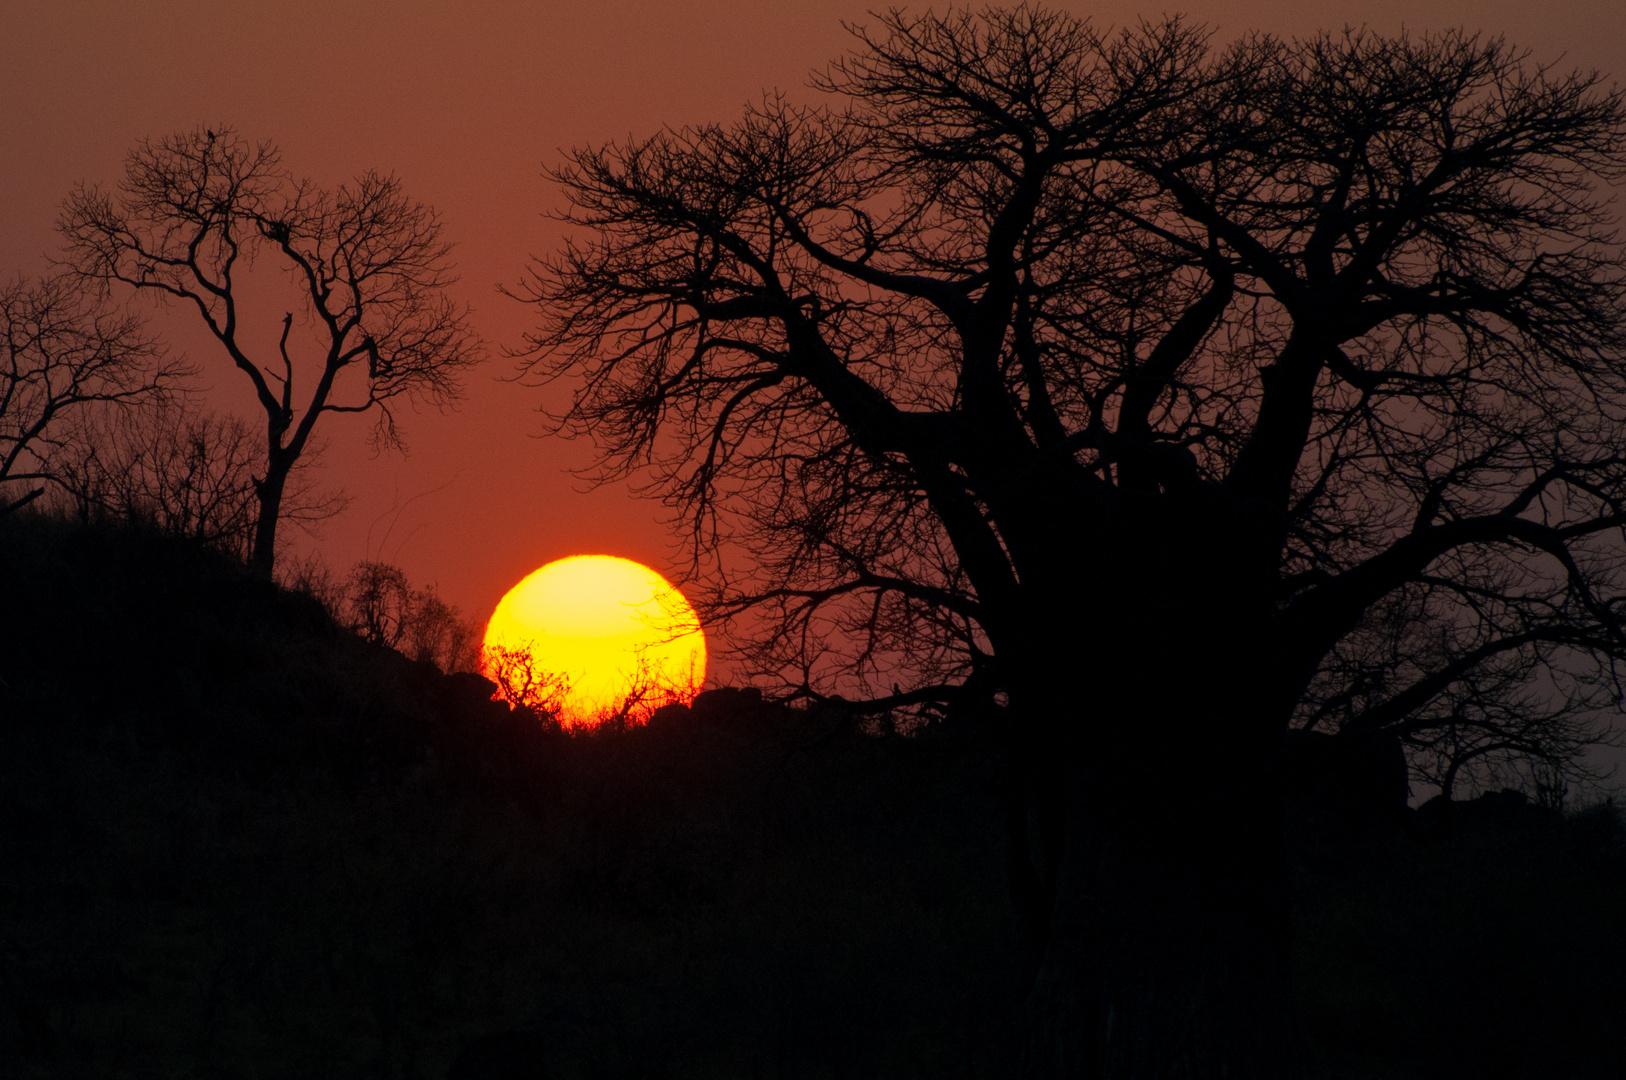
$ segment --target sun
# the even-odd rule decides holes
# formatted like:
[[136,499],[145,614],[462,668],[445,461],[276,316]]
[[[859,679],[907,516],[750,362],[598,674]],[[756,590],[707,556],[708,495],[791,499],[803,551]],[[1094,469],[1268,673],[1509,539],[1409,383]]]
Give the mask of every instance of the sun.
[[707,659],[705,639],[697,614],[681,592],[653,570],[634,561],[611,556],[585,555],[553,561],[527,576],[501,599],[489,619],[483,642],[481,670],[498,685],[498,694],[512,703],[546,709],[568,727],[592,726],[616,715],[640,723],[663,704],[690,701],[703,684]]

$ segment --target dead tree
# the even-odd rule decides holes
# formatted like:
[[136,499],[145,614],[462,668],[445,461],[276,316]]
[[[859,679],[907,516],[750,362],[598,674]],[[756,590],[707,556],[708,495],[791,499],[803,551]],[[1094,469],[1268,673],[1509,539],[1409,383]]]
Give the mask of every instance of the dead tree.
[[[66,200],[60,224],[74,266],[81,278],[168,297],[194,313],[252,386],[265,418],[265,472],[255,480],[259,508],[250,564],[268,577],[273,569],[278,525],[289,474],[309,447],[321,415],[364,412],[374,417],[377,444],[401,445],[393,408],[403,396],[443,403],[457,396],[460,373],[483,355],[463,308],[445,294],[454,279],[438,216],[430,207],[407,197],[398,178],[370,171],[331,192],[286,171],[273,144],[250,142],[229,130],[198,130],[138,144],[128,158],[124,178],[113,192],[83,185]],[[273,265],[292,281],[291,303],[279,328],[244,329],[245,291],[269,279]],[[275,351],[256,345],[276,339]]]
[[167,356],[136,315],[86,296],[73,279],[59,275],[36,281],[17,279],[0,287],[0,428],[0,518],[44,495],[52,478],[52,460],[72,438],[77,422],[88,409],[128,407],[155,402],[175,392],[188,372],[184,365]]
[[[51,459],[49,472],[67,510],[82,520],[107,519],[138,524],[220,550],[247,564],[252,554],[258,515],[257,477],[264,474],[264,444],[253,427],[238,417],[197,410],[189,401],[180,399],[149,404],[142,408],[86,411]],[[297,462],[286,487],[280,517],[310,529],[339,512],[347,500],[341,492],[317,490],[306,473],[308,459]]]

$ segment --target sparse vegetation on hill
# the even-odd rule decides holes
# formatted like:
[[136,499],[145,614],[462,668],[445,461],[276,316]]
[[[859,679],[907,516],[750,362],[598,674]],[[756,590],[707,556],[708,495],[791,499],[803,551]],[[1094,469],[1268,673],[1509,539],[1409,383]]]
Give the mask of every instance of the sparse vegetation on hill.
[[[0,524],[0,1058],[21,1077],[999,1077],[1014,1061],[1020,974],[1004,874],[999,753],[974,726],[946,721],[908,737],[867,734],[835,713],[787,709],[742,690],[713,691],[640,727],[573,736],[493,701],[479,676],[443,673],[345,631],[315,599],[271,585],[215,551],[139,529],[72,524],[19,514]],[[1324,1077],[1606,1077],[1618,1068],[1626,856],[1619,819],[1606,809],[1567,820],[1509,797],[1386,819],[1327,797],[1333,782],[1313,774],[1295,802],[1299,1004]]]
[[25,1064],[24,1075],[445,1076],[461,1053],[466,1063],[536,1051],[545,1076],[751,1075],[843,1075],[881,1065],[896,1074],[993,1075],[1009,1057],[1015,998],[997,831],[986,828],[994,787],[952,744],[868,739],[831,717],[787,711],[746,693],[715,692],[636,729],[575,738],[489,700],[490,686],[471,674],[447,676],[343,631],[314,600],[264,583],[223,556],[148,532],[27,520],[1,533],[0,752],[1,1055]]

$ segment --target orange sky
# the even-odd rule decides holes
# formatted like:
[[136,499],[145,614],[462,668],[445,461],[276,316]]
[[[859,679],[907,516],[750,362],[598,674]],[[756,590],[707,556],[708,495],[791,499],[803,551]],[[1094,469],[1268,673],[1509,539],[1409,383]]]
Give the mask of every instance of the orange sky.
[[[134,140],[203,125],[231,124],[250,137],[275,139],[293,170],[333,185],[368,167],[397,172],[411,194],[441,210],[481,333],[496,345],[517,343],[530,314],[493,289],[520,276],[527,254],[551,250],[558,234],[541,216],[558,198],[539,174],[560,148],[686,123],[728,119],[767,86],[802,94],[807,72],[845,49],[841,19],[864,21],[869,4],[834,0],[649,0],[341,3],[63,2],[14,0],[0,9],[0,276],[39,272],[55,246],[56,206],[75,180],[114,181]],[[363,421],[329,416],[323,477],[353,495],[351,507],[313,542],[340,571],[367,555],[396,563],[481,620],[510,585],[548,560],[577,553],[613,553],[666,569],[670,547],[658,504],[633,499],[623,487],[581,494],[565,469],[587,462],[588,447],[534,438],[539,391],[496,381],[512,367],[500,358],[472,376],[458,412],[406,415],[411,454],[369,455]],[[1345,2],[1274,0],[1137,4],[1107,0],[1053,4],[1110,24],[1179,9],[1230,36],[1254,27],[1292,35],[1362,23],[1384,30],[1464,26],[1503,34],[1545,60],[1607,72],[1626,84],[1626,3],[1616,0]],[[238,376],[197,348],[215,402],[247,412],[252,405]]]

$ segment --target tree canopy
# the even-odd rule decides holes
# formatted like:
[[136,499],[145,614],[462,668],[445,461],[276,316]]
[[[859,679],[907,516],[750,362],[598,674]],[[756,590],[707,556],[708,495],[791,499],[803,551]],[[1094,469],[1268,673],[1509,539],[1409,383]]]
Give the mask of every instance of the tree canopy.
[[[969,677],[1005,689],[1009,649],[1039,607],[1065,606],[1103,657],[1150,626],[1200,652],[1210,636],[1240,634],[1271,655],[1274,714],[1314,725],[1392,729],[1425,750],[1523,748],[1513,710],[1572,750],[1578,716],[1618,700],[1613,663],[1621,650],[1622,259],[1603,195],[1622,165],[1622,99],[1593,76],[1554,73],[1503,42],[1459,33],[1388,38],[1361,31],[1291,42],[1256,34],[1224,49],[1179,19],[1109,35],[1067,15],[1025,8],[889,18],[814,81],[831,103],[809,107],[770,95],[738,120],[578,150],[555,173],[571,198],[572,244],[537,264],[527,292],[541,318],[531,370],[581,380],[561,427],[594,436],[610,473],[652,466],[657,487],[681,513],[727,613],[770,608],[782,625],[757,658],[815,695],[855,672],[887,703],[949,698]],[[1222,610],[1192,615],[1199,597]]]
[[39,497],[55,477],[54,461],[73,440],[88,411],[100,408],[120,409],[163,402],[176,393],[190,369],[164,352],[137,315],[83,294],[69,277],[60,274],[37,280],[18,279],[0,285],[0,518]]
[[713,614],[743,616],[758,669],[812,698],[867,693],[867,707],[999,705],[1012,763],[1011,880],[1031,958],[1027,1063],[1032,1076],[1290,1076],[1279,776],[1290,726],[1410,745],[1416,770],[1448,788],[1467,772],[1530,759],[1565,768],[1620,700],[1626,602],[1626,264],[1605,196],[1626,163],[1626,100],[1595,76],[1544,69],[1504,42],[1463,33],[1387,37],[1361,30],[1291,41],[1256,34],[1224,47],[1179,18],[1108,33],[1072,16],[1030,6],[887,16],[813,81],[824,105],[770,95],[731,122],[577,149],[554,174],[569,196],[573,239],[537,264],[521,295],[537,306],[528,370],[576,389],[557,426],[598,441],[605,476],[647,474],[688,526],[697,576],[713,585]]
[[[276,554],[276,531],[289,474],[308,450],[319,416],[336,413],[371,413],[376,443],[399,445],[394,408],[402,397],[443,403],[459,393],[459,374],[484,356],[463,308],[445,292],[455,279],[439,219],[432,208],[409,197],[395,176],[370,171],[331,191],[288,171],[275,144],[249,141],[230,129],[200,129],[139,143],[127,158],[125,176],[114,192],[83,185],[67,198],[60,223],[72,266],[83,279],[172,299],[195,315],[250,384],[266,421],[265,469],[254,481],[260,505],[251,562],[268,575]],[[256,257],[268,259],[291,279],[292,289],[274,354],[245,329],[247,283]]]

